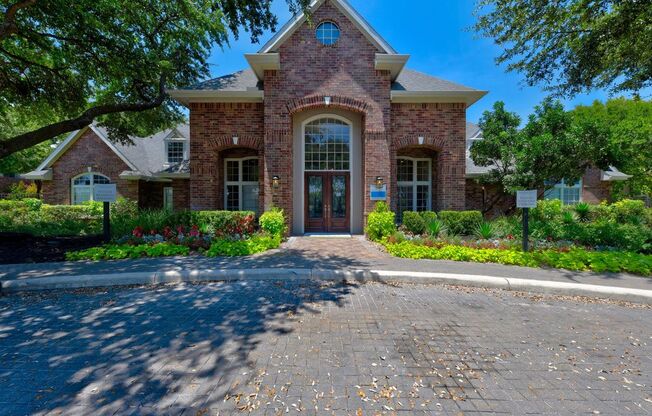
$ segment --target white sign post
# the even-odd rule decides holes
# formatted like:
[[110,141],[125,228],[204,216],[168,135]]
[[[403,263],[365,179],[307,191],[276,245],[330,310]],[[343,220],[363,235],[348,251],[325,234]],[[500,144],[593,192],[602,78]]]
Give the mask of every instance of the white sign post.
[[537,204],[537,200],[538,194],[537,190],[527,190],[525,191],[517,191],[517,208],[523,208],[523,232],[522,243],[523,251],[525,252],[529,251],[529,208],[536,208]]
[[95,184],[93,191],[93,200],[99,202],[103,202],[103,227],[104,241],[108,243],[110,240],[110,203],[115,202],[117,194],[116,184]]

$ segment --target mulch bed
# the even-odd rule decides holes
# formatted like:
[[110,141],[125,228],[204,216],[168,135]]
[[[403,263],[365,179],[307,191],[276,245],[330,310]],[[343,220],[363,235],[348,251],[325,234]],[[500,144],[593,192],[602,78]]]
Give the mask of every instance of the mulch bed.
[[69,251],[82,250],[102,244],[102,236],[48,237],[35,237],[29,234],[7,233],[0,233],[0,264],[25,263],[33,263],[65,261],[65,253]]

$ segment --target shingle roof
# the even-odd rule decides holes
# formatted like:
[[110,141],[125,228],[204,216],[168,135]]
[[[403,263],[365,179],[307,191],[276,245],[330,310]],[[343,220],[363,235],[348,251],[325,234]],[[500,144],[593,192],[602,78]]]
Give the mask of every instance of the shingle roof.
[[[126,144],[114,143],[117,150],[137,168],[139,173],[146,175],[153,175],[163,171],[166,169],[165,139],[169,137],[175,130],[182,138],[190,139],[189,127],[186,123],[173,128],[164,130],[148,137],[130,137],[134,144]],[[95,127],[106,137],[108,137],[106,129],[101,127]],[[180,174],[186,172],[176,172]]]
[[183,88],[186,90],[204,90],[227,91],[241,91],[262,90],[262,82],[259,81],[252,69],[246,69],[237,72],[219,77],[199,83],[187,88]]
[[[477,90],[433,76],[409,69],[404,69],[392,85],[392,91],[456,91],[477,91]],[[184,89],[188,90],[240,91],[263,90],[263,83],[258,80],[253,70],[249,69],[245,69],[231,74],[219,77],[199,83]]]
[[401,72],[396,80],[392,85],[392,90],[396,91],[478,91],[474,89],[420,72],[406,68]]

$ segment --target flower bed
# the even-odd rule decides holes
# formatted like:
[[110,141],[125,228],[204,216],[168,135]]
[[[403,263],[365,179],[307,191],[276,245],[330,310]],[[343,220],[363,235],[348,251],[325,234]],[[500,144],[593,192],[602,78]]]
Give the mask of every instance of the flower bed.
[[549,267],[580,271],[611,272],[624,272],[646,276],[652,276],[652,256],[629,252],[599,251],[591,251],[576,247],[565,250],[550,249],[527,252],[523,252],[512,248],[476,248],[453,245],[429,246],[408,241],[393,244],[384,239],[383,243],[389,253],[397,257],[417,259],[448,260],[466,262],[493,263],[531,267]]
[[[86,260],[113,260],[130,258],[176,256],[185,256],[194,253],[203,254],[210,257],[225,256],[244,256],[258,253],[279,247],[286,229],[284,216],[282,210],[273,210],[263,214],[260,219],[260,231],[255,232],[255,218],[252,212],[225,212],[221,211],[192,213],[185,213],[170,218],[194,218],[202,221],[201,225],[178,225],[173,227],[167,225],[159,229],[148,229],[140,225],[136,226],[129,235],[118,238],[112,244],[80,251],[67,253],[66,258],[71,261]],[[149,213],[146,218],[151,219],[155,214]]]
[[369,216],[367,231],[369,238],[382,243],[392,255],[405,258],[462,261],[524,266],[561,268],[572,270],[591,270],[597,272],[626,272],[646,276],[652,275],[652,211],[645,209],[641,201],[623,201],[610,205],[591,206],[580,204],[570,207],[562,207],[560,201],[540,201],[532,216],[532,250],[524,254],[521,250],[521,226],[519,217],[505,217],[486,223],[478,212],[406,212],[402,214],[403,224],[398,229],[394,222],[394,215],[385,204],[379,204]]

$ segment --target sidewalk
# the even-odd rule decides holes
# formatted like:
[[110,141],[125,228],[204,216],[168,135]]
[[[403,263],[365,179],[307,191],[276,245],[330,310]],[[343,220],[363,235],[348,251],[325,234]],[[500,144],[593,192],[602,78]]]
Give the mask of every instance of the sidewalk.
[[[538,269],[490,264],[401,259],[390,256],[363,238],[354,236],[350,238],[333,238],[293,237],[279,249],[246,258],[221,258],[211,259],[200,256],[181,258],[144,259],[134,260],[3,265],[0,269],[0,279],[4,291],[27,290],[30,284],[53,282],[61,282],[63,278],[73,280],[70,285],[53,287],[74,287],[99,286],[93,282],[105,284],[129,284],[200,280],[218,280],[278,278],[305,278],[375,280],[391,280],[464,284],[468,282],[476,286],[505,287],[514,289],[518,286],[527,289],[531,286],[556,286],[570,289],[579,285],[603,286],[601,290],[608,294],[607,288],[614,288],[649,291],[652,301],[652,279],[624,274],[579,272],[563,270]],[[85,283],[81,286],[75,286],[73,276],[79,277]],[[507,279],[505,283],[495,279]]]

